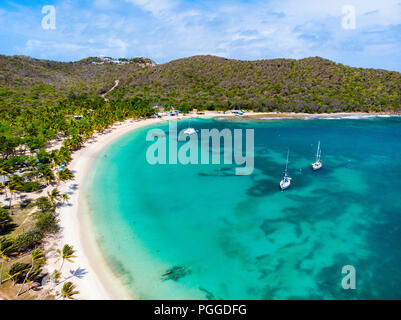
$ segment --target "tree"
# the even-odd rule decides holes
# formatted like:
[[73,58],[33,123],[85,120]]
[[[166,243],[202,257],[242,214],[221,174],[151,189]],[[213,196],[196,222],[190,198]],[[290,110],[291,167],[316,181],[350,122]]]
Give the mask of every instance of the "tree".
[[38,197],[40,198],[36,199],[35,204],[40,210],[44,212],[47,211],[52,211],[54,207],[53,206],[53,205],[48,197]]
[[7,137],[3,135],[1,136],[0,137],[0,154],[1,154],[3,158],[7,159],[12,155],[15,153],[15,149],[21,144],[22,140],[20,137],[15,137],[13,136]]
[[72,262],[72,258],[76,257],[74,255],[75,251],[71,245],[65,244],[61,251],[59,250],[61,249],[57,249],[57,253],[59,254],[62,259],[62,263],[61,266],[59,270],[61,271],[62,268],[65,261]]
[[43,251],[39,248],[34,250],[33,249],[31,256],[31,260],[32,264],[31,267],[26,275],[22,284],[21,285],[19,290],[17,294],[17,298],[19,296],[28,278],[35,266],[35,264],[42,264],[45,260],[45,256]]
[[58,172],[58,177],[60,181],[65,181],[72,180],[74,177],[74,173],[73,175],[72,171],[67,168],[66,168],[63,170]]
[[44,234],[49,233],[53,233],[58,231],[59,227],[57,223],[57,219],[55,215],[51,212],[39,212],[37,215],[37,220],[35,225],[37,230]]
[[54,181],[55,179],[54,173],[53,172],[50,166],[50,164],[44,164],[39,166],[38,170],[40,173],[45,183],[50,183]]
[[47,191],[48,197],[54,208],[56,205],[58,200],[62,198],[62,197],[58,189],[56,188],[54,188],[51,192]]
[[43,149],[41,149],[37,154],[38,161],[43,164],[49,164],[51,162],[51,158],[50,154]]
[[8,184],[8,188],[10,195],[9,206],[11,212],[12,210],[12,199],[14,194],[20,192],[24,190],[23,185],[16,181],[10,180],[10,181]]
[[3,209],[5,208],[0,208],[0,234],[4,231],[12,220],[8,211],[9,210]]
[[79,291],[73,291],[76,289],[76,285],[75,285],[71,282],[68,282],[64,283],[63,287],[60,293],[64,300],[66,298],[73,300],[74,300],[73,295],[79,294]]
[[63,193],[65,194],[62,194],[62,198],[64,203],[68,202],[70,199],[69,195],[67,193]]
[[13,240],[9,238],[0,238],[0,255],[1,263],[0,282],[0,286],[2,283],[2,279],[4,267],[4,264],[10,256],[13,256],[17,254],[17,249],[15,245]]
[[61,148],[52,152],[52,157],[56,165],[60,165],[64,162],[68,163],[71,159],[71,151],[67,148],[63,146]]
[[81,147],[84,142],[84,140],[82,136],[75,134],[71,136],[72,137],[64,141],[63,146],[70,149],[71,150],[76,150]]
[[20,252],[26,251],[34,248],[40,245],[41,241],[42,241],[43,235],[39,230],[32,230],[21,234],[16,238],[15,243],[18,248]]
[[8,272],[9,279],[11,279],[12,280],[14,285],[20,280],[21,280],[21,276],[29,269],[29,264],[22,263],[18,262],[17,262],[13,264]]

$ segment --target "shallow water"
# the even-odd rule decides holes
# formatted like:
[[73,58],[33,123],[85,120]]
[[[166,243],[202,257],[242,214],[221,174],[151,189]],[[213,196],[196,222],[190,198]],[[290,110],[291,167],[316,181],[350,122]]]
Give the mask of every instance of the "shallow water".
[[[129,288],[143,299],[388,299],[401,299],[401,156],[401,118],[374,118],[364,119],[329,119],[248,121],[212,120],[192,120],[190,125],[196,128],[255,128],[255,172],[249,176],[234,176],[235,165],[148,165],[145,156],[146,149],[151,143],[144,140],[149,127],[140,129],[123,137],[105,149],[95,162],[87,183],[88,201],[100,246],[111,266]],[[343,275],[340,270],[346,265],[353,265],[356,270],[356,290],[344,290],[341,285]],[[291,188],[283,193],[279,189],[288,147],[291,151],[289,172],[293,179]],[[162,274],[174,266],[184,266],[191,272],[176,281],[160,279]],[[317,172],[311,170],[319,140],[321,140],[323,169]],[[168,123],[153,125],[168,132]],[[179,122],[179,129],[186,129],[187,122]]]

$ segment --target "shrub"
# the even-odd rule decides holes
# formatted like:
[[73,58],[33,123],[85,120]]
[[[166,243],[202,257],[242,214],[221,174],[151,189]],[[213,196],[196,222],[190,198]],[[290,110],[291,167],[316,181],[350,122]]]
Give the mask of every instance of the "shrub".
[[16,241],[16,245],[19,249],[19,251],[26,251],[34,248],[40,244],[43,237],[42,233],[41,232],[37,230],[33,230],[22,234],[17,237]]
[[31,192],[39,191],[42,187],[40,183],[38,181],[34,181],[32,182],[28,182],[24,184],[24,192],[30,193]]
[[49,211],[53,209],[53,205],[52,204],[48,198],[49,197],[41,197],[37,199],[36,198],[35,204],[37,207],[43,211]]
[[52,233],[56,232],[60,229],[59,228],[57,224],[57,218],[50,212],[40,212],[37,218],[36,226],[37,230],[38,230],[43,233]]
[[50,154],[48,153],[43,149],[41,149],[37,154],[38,161],[43,164],[46,164],[50,163],[51,159]]

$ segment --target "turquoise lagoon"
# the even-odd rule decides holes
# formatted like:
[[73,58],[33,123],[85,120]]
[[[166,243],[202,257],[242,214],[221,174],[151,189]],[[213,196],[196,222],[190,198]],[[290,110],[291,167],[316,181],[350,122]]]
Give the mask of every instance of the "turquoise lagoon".
[[[401,117],[372,117],[359,119],[328,119],[256,120],[200,119],[191,121],[191,125],[197,129],[208,128],[255,129],[255,170],[251,176],[235,176],[234,171],[236,165],[149,165],[144,154],[151,142],[146,142],[146,134],[150,128],[161,128],[168,134],[168,122],[136,130],[124,136],[102,151],[89,174],[85,193],[98,242],[110,266],[132,293],[142,299],[401,299]],[[344,265],[353,265],[356,270],[356,290],[344,290],[340,284],[344,276],[341,272]],[[292,187],[283,193],[279,189],[288,147],[291,151],[289,172],[293,179]],[[162,279],[161,275],[174,266],[182,266],[191,272],[176,281]],[[315,173],[311,169],[319,139],[322,145],[323,170]],[[186,129],[188,122],[178,122],[179,129]]]

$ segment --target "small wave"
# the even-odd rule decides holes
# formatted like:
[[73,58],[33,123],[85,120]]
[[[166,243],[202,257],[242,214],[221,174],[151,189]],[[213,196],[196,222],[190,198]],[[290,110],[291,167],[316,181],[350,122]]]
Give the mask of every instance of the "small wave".
[[254,119],[261,120],[311,120],[319,118],[319,116],[296,116],[292,117],[268,117],[256,118]]
[[366,119],[383,118],[397,117],[400,117],[400,115],[343,115],[341,116],[333,116],[321,117],[321,119],[328,120],[349,119],[350,120]]

